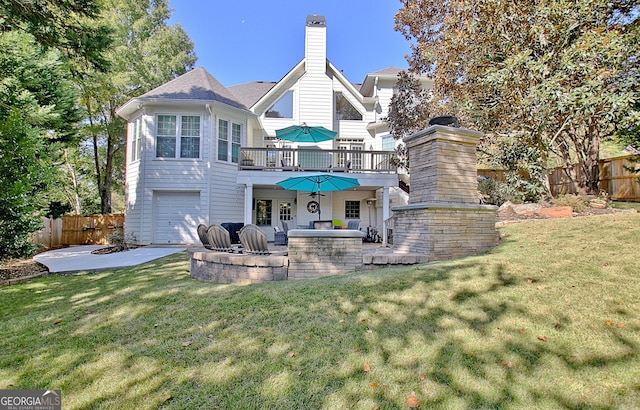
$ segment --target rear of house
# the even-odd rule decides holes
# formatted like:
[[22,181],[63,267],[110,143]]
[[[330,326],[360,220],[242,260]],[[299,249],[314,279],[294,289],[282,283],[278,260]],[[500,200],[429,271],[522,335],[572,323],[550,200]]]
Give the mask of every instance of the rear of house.
[[[352,84],[328,60],[326,54],[326,20],[321,16],[308,16],[305,26],[305,57],[278,82],[254,82],[226,88],[203,68],[197,68],[123,105],[118,112],[128,123],[126,182],[126,236],[139,244],[185,244],[198,242],[196,228],[198,224],[237,222],[258,224],[272,241],[275,227],[281,228],[283,220],[291,228],[306,226],[319,216],[308,203],[318,202],[322,210],[322,219],[332,220],[335,225],[347,226],[348,221],[359,221],[362,229],[370,227],[386,237],[386,221],[390,216],[390,206],[406,204],[407,194],[398,187],[398,173],[390,160],[396,145],[384,121],[400,68],[388,68],[367,75],[362,84]],[[344,172],[359,180],[360,186],[354,190],[312,196],[307,192],[282,190],[276,183],[290,176],[307,174],[311,171]],[[319,143],[292,143],[275,139],[277,130],[305,123],[312,126],[322,126],[337,132],[335,139]],[[432,83],[425,78],[422,83],[427,87]]]

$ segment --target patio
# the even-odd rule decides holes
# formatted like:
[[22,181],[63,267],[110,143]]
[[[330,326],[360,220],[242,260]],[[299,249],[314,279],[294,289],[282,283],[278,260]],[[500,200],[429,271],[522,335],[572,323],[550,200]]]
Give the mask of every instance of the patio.
[[[194,246],[187,249],[191,261],[190,272],[192,278],[219,283],[237,283],[241,284],[260,283],[282,280],[294,279],[296,277],[290,277],[290,263],[287,246],[277,245],[269,242],[269,248],[272,254],[268,255],[235,254],[209,251],[202,246]],[[379,243],[365,243],[361,246],[362,262],[359,268],[353,271],[360,271],[390,267],[395,267],[428,262],[427,257],[423,255],[394,252],[392,248]],[[308,253],[307,258],[318,258],[318,251]],[[298,279],[303,278],[299,274]]]

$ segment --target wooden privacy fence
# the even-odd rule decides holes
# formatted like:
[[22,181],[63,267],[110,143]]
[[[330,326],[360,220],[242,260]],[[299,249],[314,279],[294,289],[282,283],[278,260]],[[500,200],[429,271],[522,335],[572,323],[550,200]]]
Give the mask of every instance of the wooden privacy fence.
[[114,233],[116,229],[124,226],[124,214],[108,214],[106,215],[66,215],[58,219],[43,218],[44,229],[33,234],[32,239],[33,242],[52,247],[63,245],[102,244],[108,244],[109,242],[107,235]]
[[44,228],[34,233],[31,236],[32,243],[45,245],[50,248],[60,246],[62,243],[62,226],[63,222],[62,218],[52,218],[42,217],[41,220]]
[[[640,163],[634,163],[633,159],[640,159],[640,156],[628,156],[605,159],[599,161],[599,189],[608,193],[611,198],[615,200],[640,202],[640,184],[638,180],[640,173],[634,173],[628,169],[640,169]],[[578,192],[577,186],[567,176],[562,167],[554,169],[549,176],[549,180],[551,192],[554,196],[565,194],[574,194]],[[484,176],[489,177],[497,181],[505,181],[505,171],[501,170],[479,169],[478,176]]]

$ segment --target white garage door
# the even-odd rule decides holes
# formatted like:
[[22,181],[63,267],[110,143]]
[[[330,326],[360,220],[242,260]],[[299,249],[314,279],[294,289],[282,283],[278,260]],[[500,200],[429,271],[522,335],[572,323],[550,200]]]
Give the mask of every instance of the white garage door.
[[161,244],[185,244],[198,242],[197,232],[197,228],[200,218],[200,192],[160,192],[156,191],[154,194],[154,243]]

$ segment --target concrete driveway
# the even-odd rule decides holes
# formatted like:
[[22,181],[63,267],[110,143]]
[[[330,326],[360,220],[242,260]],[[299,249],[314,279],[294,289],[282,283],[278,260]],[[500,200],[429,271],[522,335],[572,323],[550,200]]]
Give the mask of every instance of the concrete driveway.
[[141,264],[179,252],[184,251],[187,247],[159,246],[145,246],[136,248],[121,252],[117,252],[109,254],[91,254],[92,251],[107,247],[104,245],[81,245],[44,252],[36,255],[33,259],[47,267],[51,273],[72,273],[84,271],[93,271],[134,266]]

